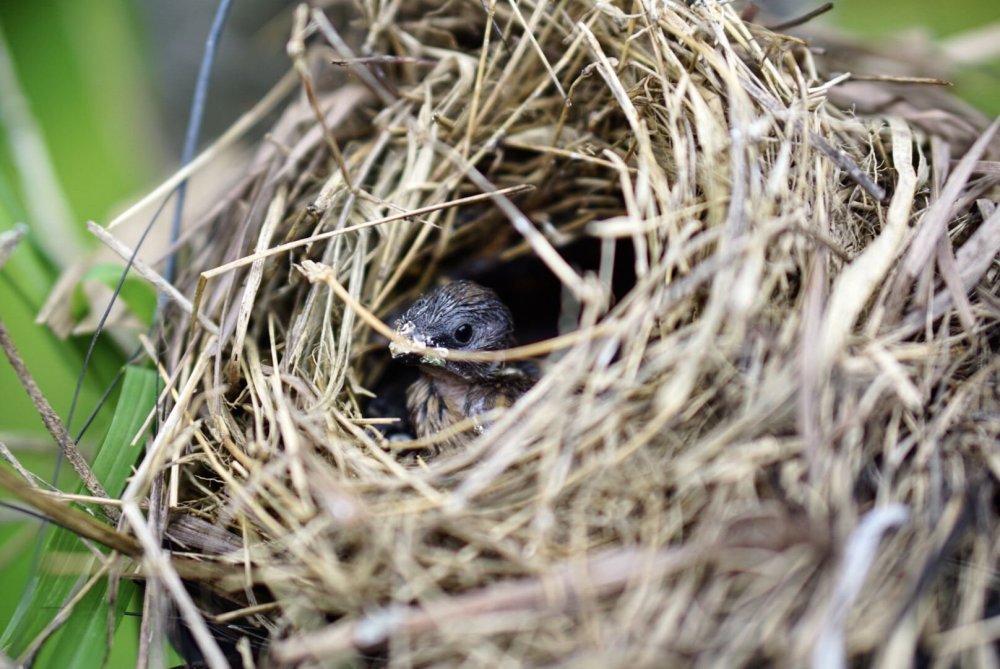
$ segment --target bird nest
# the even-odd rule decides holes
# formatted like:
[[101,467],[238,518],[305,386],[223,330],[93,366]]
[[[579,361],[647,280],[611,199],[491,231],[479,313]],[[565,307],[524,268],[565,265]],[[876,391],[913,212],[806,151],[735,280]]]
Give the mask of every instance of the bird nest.
[[[811,43],[749,22],[728,3],[459,2],[360,3],[336,16],[300,7],[289,45],[299,87],[231,191],[185,233],[177,288],[193,300],[188,313],[170,316],[165,363],[172,401],[138,473],[166,516],[165,545],[206,563],[203,576],[186,573],[188,593],[226,603],[200,618],[176,590],[169,596],[209,663],[229,653],[272,666],[337,666],[353,660],[402,666],[791,666],[847,659],[897,667],[916,658],[979,658],[996,627],[976,623],[999,603],[991,580],[998,560],[996,494],[998,283],[997,143],[974,114],[921,110],[925,82],[868,82],[851,89]],[[536,384],[463,448],[435,456],[428,439],[412,441],[399,398],[414,373],[389,359],[393,322],[422,292],[459,277],[492,287],[513,312],[519,345],[501,355],[508,361],[534,359],[542,372]],[[899,89],[880,112],[863,113],[872,92]],[[148,584],[154,603],[171,581],[163,564]]]

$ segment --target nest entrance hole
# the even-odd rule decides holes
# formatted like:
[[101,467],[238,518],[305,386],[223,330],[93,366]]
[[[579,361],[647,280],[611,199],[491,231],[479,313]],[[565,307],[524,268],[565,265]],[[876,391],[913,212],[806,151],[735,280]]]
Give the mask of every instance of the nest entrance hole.
[[[492,289],[510,310],[514,319],[516,340],[519,345],[537,343],[575,329],[579,314],[579,306],[571,294],[536,255],[529,252],[508,254],[488,251],[469,260],[461,260],[446,264],[439,274],[439,282],[467,279]],[[368,386],[376,395],[364,404],[364,415],[369,418],[395,418],[398,422],[382,427],[383,434],[412,433],[406,409],[406,388],[420,376],[416,368],[391,362],[387,347],[372,354],[369,366]],[[625,297],[635,284],[635,251],[631,241],[623,239],[613,240],[610,255],[600,239],[589,236],[581,236],[564,244],[559,250],[563,258],[580,274],[600,274],[602,261],[609,265],[610,299],[612,305]],[[389,313],[387,320],[391,324],[413,300],[415,296]]]

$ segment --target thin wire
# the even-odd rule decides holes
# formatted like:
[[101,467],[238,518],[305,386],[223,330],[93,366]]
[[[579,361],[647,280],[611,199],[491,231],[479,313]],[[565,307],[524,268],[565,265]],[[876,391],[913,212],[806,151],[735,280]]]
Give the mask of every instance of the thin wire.
[[43,525],[50,523],[68,531],[68,528],[57,521],[51,519],[44,514],[33,509],[16,504],[4,501],[0,501],[0,507],[8,509],[18,513],[40,521]]
[[[189,117],[186,136],[181,159],[181,167],[185,166],[193,160],[197,145],[204,114],[212,68],[214,63],[220,37],[232,3],[231,0],[220,0],[206,43],[205,50],[201,63]],[[176,271],[176,242],[179,238],[184,205],[185,204],[187,179],[178,184],[176,205],[170,233],[170,244],[174,250],[167,258],[164,277],[168,283],[173,283]]]
[[99,398],[94,407],[75,436],[74,441],[79,442],[91,424],[96,418],[100,411],[124,376],[127,367],[138,361],[142,356],[144,348],[140,343],[128,358],[125,364],[121,366],[115,376],[109,383],[101,397]]

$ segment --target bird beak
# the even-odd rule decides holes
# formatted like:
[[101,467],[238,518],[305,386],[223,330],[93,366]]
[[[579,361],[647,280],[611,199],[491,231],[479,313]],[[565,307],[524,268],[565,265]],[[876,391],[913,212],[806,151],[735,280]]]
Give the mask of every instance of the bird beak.
[[433,347],[431,342],[427,341],[424,337],[414,332],[415,326],[409,321],[397,326],[395,333],[400,338],[389,343],[389,350],[392,358],[406,364],[419,364],[435,366],[440,366],[444,364],[444,356],[447,350],[437,347]]
[[[414,357],[415,349],[423,344],[423,339],[414,333],[415,328],[414,324],[409,321],[396,325],[395,334],[400,338],[390,342],[389,347],[390,352],[393,359],[403,359],[404,362],[417,362],[404,359],[410,357]],[[418,339],[422,341],[415,341]]]
[[415,352],[408,342],[392,341],[389,345],[389,349],[392,359],[407,364],[418,364],[420,356]]

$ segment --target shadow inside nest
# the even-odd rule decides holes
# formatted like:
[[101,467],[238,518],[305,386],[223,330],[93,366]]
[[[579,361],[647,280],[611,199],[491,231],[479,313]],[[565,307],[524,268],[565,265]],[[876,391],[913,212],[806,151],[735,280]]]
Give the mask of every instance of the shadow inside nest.
[[[579,305],[539,258],[531,253],[524,253],[507,260],[500,254],[452,263],[445,266],[435,283],[444,283],[460,280],[471,280],[494,291],[502,302],[510,309],[515,325],[515,338],[517,346],[535,343],[575,330],[579,315]],[[406,403],[406,391],[422,374],[416,367],[404,365],[390,359],[387,338],[375,336],[380,348],[367,358],[365,367],[367,386],[375,394],[362,405],[365,418],[374,419],[395,419],[395,423],[378,422],[371,427],[391,441],[404,442],[416,438]],[[635,249],[627,239],[614,242],[613,267],[610,273],[611,305],[621,300],[635,284]],[[599,272],[602,259],[601,240],[589,237],[578,237],[559,248],[563,258],[581,274]],[[412,300],[389,313],[386,321],[391,324],[404,313]],[[525,362],[544,374],[545,360]]]

